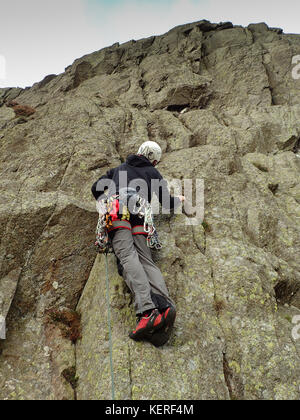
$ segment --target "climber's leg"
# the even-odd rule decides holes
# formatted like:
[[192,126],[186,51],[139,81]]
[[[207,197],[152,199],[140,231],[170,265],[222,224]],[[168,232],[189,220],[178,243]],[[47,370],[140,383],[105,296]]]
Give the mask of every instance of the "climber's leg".
[[141,262],[148,277],[151,288],[151,293],[152,299],[156,306],[160,311],[162,315],[162,323],[163,327],[145,337],[155,346],[158,347],[165,345],[168,341],[170,337],[170,334],[176,318],[176,309],[173,300],[171,299],[161,272],[153,261],[151,251],[147,245],[147,241],[145,235],[134,235],[134,244],[138,253]]
[[112,240],[113,249],[117,257],[120,261],[123,267],[124,273],[123,272],[124,279],[134,296],[135,300],[135,308],[137,315],[156,308],[151,298],[151,289],[147,275],[141,262],[133,241],[131,230],[127,229],[117,229],[114,233]]
[[155,303],[155,295],[158,295],[158,299],[159,301],[159,296],[163,297],[162,301],[165,300],[175,308],[175,304],[170,297],[168,290],[161,272],[159,268],[155,264],[153,261],[150,248],[147,245],[147,241],[145,235],[134,235],[134,244],[138,254],[139,259],[148,278],[148,281],[151,287],[152,295]]

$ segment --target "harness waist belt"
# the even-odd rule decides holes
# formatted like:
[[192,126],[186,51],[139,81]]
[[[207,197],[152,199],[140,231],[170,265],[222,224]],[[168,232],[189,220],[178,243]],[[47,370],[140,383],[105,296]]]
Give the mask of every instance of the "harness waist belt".
[[141,234],[148,235],[145,231],[144,226],[136,226],[132,228],[132,234],[135,235],[139,235]]
[[110,230],[121,229],[119,228],[126,229],[132,230],[130,222],[126,221],[113,221],[112,224],[112,229]]
[[112,223],[112,227],[110,230],[122,229],[126,229],[131,230],[133,235],[141,235],[139,234],[147,235],[147,234],[144,229],[144,226],[142,225],[132,227],[129,221],[113,221]]

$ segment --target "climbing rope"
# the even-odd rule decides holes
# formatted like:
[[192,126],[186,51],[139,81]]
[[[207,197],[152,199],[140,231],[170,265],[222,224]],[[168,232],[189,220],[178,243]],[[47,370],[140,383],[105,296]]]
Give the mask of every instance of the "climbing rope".
[[109,283],[108,258],[108,253],[112,253],[112,246],[109,237],[107,227],[106,212],[107,204],[104,200],[103,202],[98,202],[99,218],[96,230],[96,240],[95,244],[100,254],[105,254],[106,268],[106,287],[107,319],[109,335],[109,344],[110,364],[111,386],[111,390],[112,400],[115,400],[114,372],[113,365],[113,344],[112,339],[111,316],[110,302]]
[[111,388],[112,400],[115,400],[115,392],[114,379],[113,358],[113,348],[112,337],[111,318],[110,303],[109,282],[108,261],[108,254],[106,251],[105,255],[106,259],[106,288],[107,310],[107,318],[108,322],[109,338],[109,342],[110,364],[111,384]]
[[[111,315],[110,301],[109,284],[108,253],[112,253],[113,249],[108,232],[108,227],[112,224],[109,215],[108,207],[111,204],[109,200],[101,200],[97,205],[99,216],[96,232],[96,240],[95,245],[97,248],[99,253],[105,254],[106,266],[106,289],[107,311],[107,317],[109,336],[110,371],[111,379],[111,390],[112,400],[115,400],[114,368],[113,367],[113,345],[112,338]],[[153,216],[151,205],[144,199],[138,196],[137,199],[135,208],[137,213],[140,218],[144,217],[144,231],[148,234],[147,241],[148,246],[151,248],[161,249],[162,247],[161,243],[160,243],[156,229],[154,225]],[[119,196],[113,196],[114,200],[119,199]]]

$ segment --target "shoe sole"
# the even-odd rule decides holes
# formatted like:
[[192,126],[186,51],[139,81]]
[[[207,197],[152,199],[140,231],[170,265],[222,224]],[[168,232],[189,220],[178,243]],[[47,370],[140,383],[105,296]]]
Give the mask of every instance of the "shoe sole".
[[148,338],[149,342],[156,347],[161,347],[166,344],[169,340],[170,336],[170,330],[166,332],[164,329],[162,330],[157,332]]
[[166,332],[174,325],[176,317],[176,311],[174,307],[171,307],[168,313],[166,318],[164,320],[164,329]]
[[171,307],[169,311],[167,316],[164,321],[164,325],[161,330],[158,331],[148,337],[149,342],[152,344],[156,347],[161,347],[167,343],[170,337],[171,330],[174,324],[176,317],[176,312],[175,308]]

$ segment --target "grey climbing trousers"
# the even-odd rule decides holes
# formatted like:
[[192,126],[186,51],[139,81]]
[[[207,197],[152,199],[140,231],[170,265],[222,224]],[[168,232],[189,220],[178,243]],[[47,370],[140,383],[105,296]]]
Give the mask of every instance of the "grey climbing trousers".
[[133,294],[135,299],[134,306],[137,314],[142,314],[143,312],[156,308],[151,298],[151,292],[162,296],[174,306],[175,306],[169,295],[166,285],[161,272],[152,259],[151,251],[147,245],[147,241],[145,235],[133,235],[130,229],[116,229],[112,242],[115,254],[119,259],[124,269],[123,276],[126,283]]

